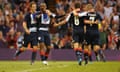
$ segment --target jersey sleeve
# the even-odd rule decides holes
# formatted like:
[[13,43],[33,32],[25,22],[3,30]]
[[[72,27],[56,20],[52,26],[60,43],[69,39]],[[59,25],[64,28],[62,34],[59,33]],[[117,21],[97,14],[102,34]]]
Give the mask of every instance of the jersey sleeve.
[[66,18],[65,20],[68,22],[69,21],[71,17],[71,12]]
[[78,14],[79,17],[86,16],[87,14],[87,12],[83,12]]
[[50,16],[50,18],[56,18],[56,14],[52,13]]

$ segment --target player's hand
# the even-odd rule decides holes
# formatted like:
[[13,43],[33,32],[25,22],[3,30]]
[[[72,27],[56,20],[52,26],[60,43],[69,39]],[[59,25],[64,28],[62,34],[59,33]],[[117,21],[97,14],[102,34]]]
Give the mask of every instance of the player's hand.
[[24,31],[28,34],[30,34],[30,31],[27,29]]
[[98,24],[100,22],[97,20],[96,19],[95,24]]
[[46,13],[50,16],[52,14],[50,10],[46,10]]
[[59,26],[58,23],[54,22],[53,21],[53,25],[54,27],[58,27]]
[[40,15],[36,15],[36,18],[40,18],[41,15],[39,14]]
[[59,24],[55,22],[52,24],[57,25]]

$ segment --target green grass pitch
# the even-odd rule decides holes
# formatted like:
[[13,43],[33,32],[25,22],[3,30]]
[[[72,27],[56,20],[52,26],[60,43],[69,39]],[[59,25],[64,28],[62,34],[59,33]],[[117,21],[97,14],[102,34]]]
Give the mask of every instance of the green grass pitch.
[[101,62],[93,62],[87,65],[85,65],[79,66],[77,63],[77,61],[49,61],[49,65],[46,65],[48,66],[42,64],[41,61],[36,61],[34,65],[30,65],[30,61],[0,61],[0,72],[120,72],[120,63],[119,61],[115,61]]

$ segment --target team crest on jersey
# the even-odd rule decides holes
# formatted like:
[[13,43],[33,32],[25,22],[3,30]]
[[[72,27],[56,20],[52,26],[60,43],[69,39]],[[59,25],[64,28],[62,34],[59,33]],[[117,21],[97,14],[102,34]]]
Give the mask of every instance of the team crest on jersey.
[[38,40],[41,40],[41,37],[38,37]]
[[41,17],[41,23],[44,24],[50,24],[50,19],[48,15],[46,14],[42,14]]
[[30,15],[31,19],[31,24],[36,24],[37,23],[35,18],[35,14],[32,14]]

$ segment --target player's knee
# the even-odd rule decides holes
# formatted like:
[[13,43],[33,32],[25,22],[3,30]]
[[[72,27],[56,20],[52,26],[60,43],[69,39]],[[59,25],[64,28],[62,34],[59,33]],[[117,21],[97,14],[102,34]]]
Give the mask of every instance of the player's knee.
[[99,45],[95,45],[94,47],[94,51],[98,51],[100,48],[100,46]]
[[46,48],[44,43],[40,43],[39,45],[40,49],[42,49]]
[[20,51],[23,51],[21,52],[25,51],[25,48],[20,48]]
[[86,48],[85,50],[84,48],[84,54],[88,54],[89,52],[90,51]]
[[79,43],[74,43],[73,47],[75,48],[79,48]]
[[88,55],[91,56],[92,54],[91,50],[90,52],[89,50]]
[[74,48],[74,51],[78,51],[82,52],[83,51],[81,47],[77,47],[79,48]]
[[33,52],[37,52],[38,49],[37,46],[34,46],[33,48]]
[[37,52],[37,49],[33,49],[32,52]]
[[46,49],[50,49],[54,48],[50,45],[45,46],[48,48]]

